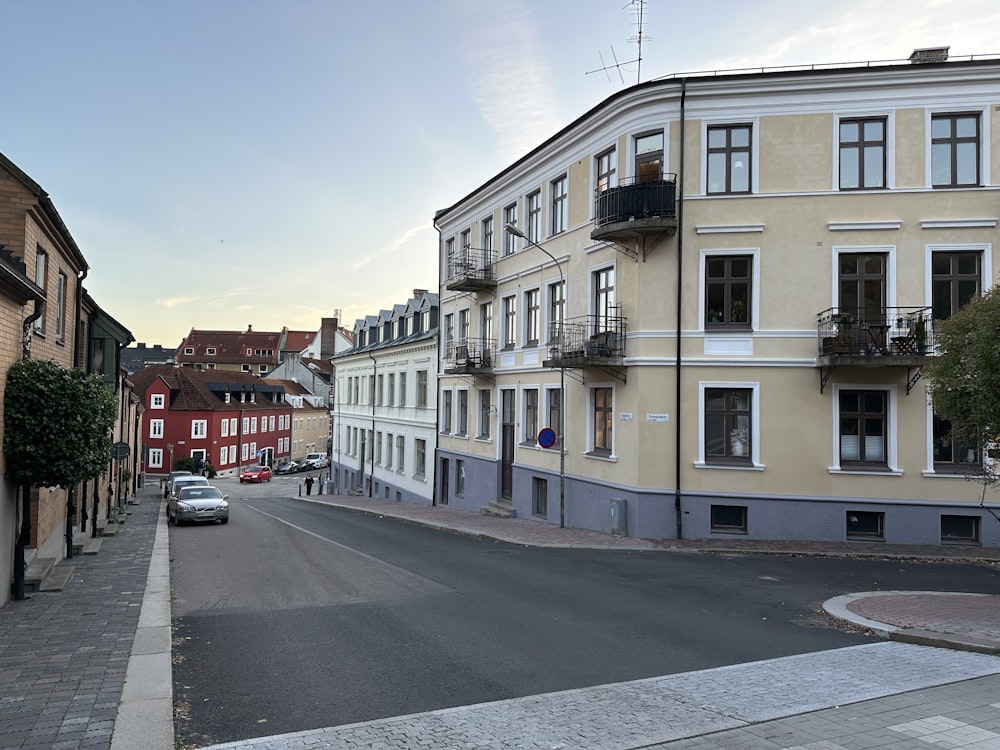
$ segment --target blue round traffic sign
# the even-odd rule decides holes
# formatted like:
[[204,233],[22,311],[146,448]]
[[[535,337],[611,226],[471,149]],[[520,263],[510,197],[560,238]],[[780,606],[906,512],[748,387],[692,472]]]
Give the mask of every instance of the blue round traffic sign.
[[540,446],[544,448],[552,448],[556,443],[557,437],[555,432],[550,428],[543,428],[538,434],[537,441]]

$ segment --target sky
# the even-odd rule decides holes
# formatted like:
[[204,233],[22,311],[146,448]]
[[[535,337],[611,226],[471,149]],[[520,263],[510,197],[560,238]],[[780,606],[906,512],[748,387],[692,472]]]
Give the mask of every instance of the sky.
[[950,45],[952,57],[1000,54],[1000,4],[993,0],[707,0],[698,4],[647,0],[643,6],[641,65],[636,64],[639,4],[632,0],[21,0],[0,0],[4,74],[0,94],[0,150],[46,190],[91,268],[84,284],[97,303],[141,342],[174,347],[192,330],[319,330],[321,319],[339,312],[342,326],[406,301],[416,289],[438,290],[435,212],[453,204],[602,100],[638,81],[684,72],[906,59],[914,48]]

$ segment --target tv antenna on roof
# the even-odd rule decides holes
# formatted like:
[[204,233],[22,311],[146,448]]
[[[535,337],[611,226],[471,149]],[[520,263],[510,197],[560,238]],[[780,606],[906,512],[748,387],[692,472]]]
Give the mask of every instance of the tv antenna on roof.
[[637,55],[635,59],[623,62],[619,62],[612,46],[611,53],[614,60],[614,64],[607,64],[599,50],[602,67],[586,72],[587,75],[603,71],[611,84],[610,69],[616,69],[623,85],[625,81],[622,71],[622,66],[637,63],[636,84],[641,81],[641,70],[644,14],[646,0],[631,0],[623,9],[631,7],[636,17],[637,34],[627,40],[637,44]]

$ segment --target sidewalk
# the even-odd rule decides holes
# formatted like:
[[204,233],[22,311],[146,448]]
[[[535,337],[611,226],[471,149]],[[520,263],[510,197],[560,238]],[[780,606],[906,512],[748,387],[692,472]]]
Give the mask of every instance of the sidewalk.
[[[724,668],[466,707],[223,745],[230,748],[495,748],[755,748],[827,750],[864,747],[868,731],[887,740],[880,747],[902,750],[919,746],[914,738],[938,737],[945,746],[1000,750],[1000,596],[922,592],[863,592],[827,602],[831,614],[903,643],[881,643]],[[168,533],[156,483],[141,490],[119,535],[105,538],[98,554],[78,556],[60,564],[73,569],[62,591],[34,593],[29,600],[0,606],[0,750],[173,748]],[[636,540],[520,519],[497,519],[449,509],[357,497],[315,496],[300,498],[441,528],[450,532],[532,546],[640,550],[663,553],[749,553],[886,556],[972,560],[993,565],[1000,563],[1000,550],[830,545]],[[923,642],[952,646],[946,650],[912,644]],[[979,738],[959,745],[958,737]],[[988,653],[962,652],[973,647]]]

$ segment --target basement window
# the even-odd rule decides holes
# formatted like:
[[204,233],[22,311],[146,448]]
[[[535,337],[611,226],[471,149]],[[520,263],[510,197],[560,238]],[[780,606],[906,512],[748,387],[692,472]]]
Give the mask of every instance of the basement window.
[[846,538],[853,539],[884,540],[884,512],[848,510],[846,514]]
[[746,506],[711,505],[711,532],[744,534],[748,533],[747,519],[748,515]]
[[956,515],[941,515],[941,544],[980,544],[980,518],[976,516]]

